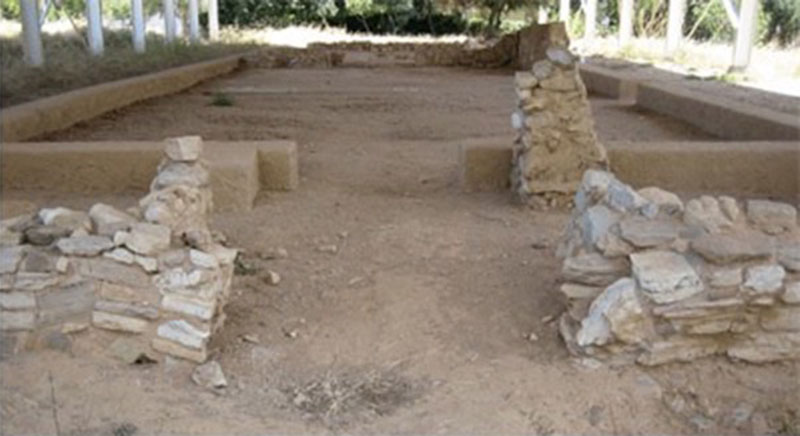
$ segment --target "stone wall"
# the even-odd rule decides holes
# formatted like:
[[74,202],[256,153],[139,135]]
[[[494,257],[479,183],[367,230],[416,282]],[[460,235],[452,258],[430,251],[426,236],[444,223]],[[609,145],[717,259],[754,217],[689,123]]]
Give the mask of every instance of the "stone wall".
[[563,23],[552,23],[544,25],[534,24],[516,32],[504,35],[500,38],[480,43],[447,42],[395,43],[350,42],[320,43],[310,44],[307,48],[271,47],[262,49],[248,57],[248,64],[265,68],[363,66],[369,67],[382,66],[427,66],[481,68],[498,68],[505,67],[529,69],[535,58],[540,58],[547,46],[554,43],[567,47],[569,43]]
[[164,157],[147,195],[136,206],[124,211],[98,202],[86,212],[59,207],[41,209],[35,214],[5,219],[0,224],[0,327],[4,334],[22,335],[54,329],[70,332],[90,327],[131,336],[147,351],[152,350],[200,362],[206,360],[206,347],[210,337],[224,322],[223,308],[228,298],[236,250],[225,247],[216,241],[206,223],[212,200],[206,163],[201,159],[202,141],[198,136],[167,139]]
[[575,198],[575,208],[558,252],[564,258],[560,291],[567,299],[568,310],[559,321],[561,334],[571,351],[583,355],[655,365],[676,361],[686,361],[717,354],[755,363],[800,358],[800,231],[797,226],[797,211],[792,205],[764,200],[739,201],[731,197],[702,196],[683,203],[677,195],[652,186],[636,191],[607,172],[593,170],[586,172]]
[[515,84],[517,108],[512,115],[512,126],[519,132],[514,147],[511,181],[512,188],[522,201],[538,208],[551,207],[563,207],[568,205],[577,189],[584,172],[589,169],[605,169],[608,165],[605,149],[597,139],[584,85],[581,81],[577,66],[577,59],[563,46],[555,44],[541,49],[545,58],[534,61],[530,70],[515,73]]

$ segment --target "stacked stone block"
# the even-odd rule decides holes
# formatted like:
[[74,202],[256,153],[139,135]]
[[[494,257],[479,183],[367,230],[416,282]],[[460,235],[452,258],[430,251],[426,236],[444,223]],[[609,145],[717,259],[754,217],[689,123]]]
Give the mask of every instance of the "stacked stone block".
[[4,333],[33,331],[86,324],[95,328],[132,336],[144,346],[165,353],[200,362],[206,359],[208,339],[224,320],[223,308],[229,293],[236,250],[224,247],[215,241],[207,225],[207,216],[211,209],[211,194],[206,166],[201,159],[202,141],[198,136],[167,139],[165,157],[152,184],[150,193],[136,206],[124,211],[105,204],[95,204],[87,213],[63,208],[46,208],[33,215],[26,215],[4,220],[0,225],[0,327]]
[[635,190],[604,171],[586,171],[575,199],[575,208],[558,252],[564,258],[560,291],[566,299],[568,309],[559,322],[561,334],[571,351],[577,354],[654,365],[675,361],[687,361],[714,354],[756,363],[800,358],[800,231],[797,226],[797,209],[789,204],[765,200],[739,201],[731,197],[702,196],[684,203],[677,195],[654,187]]
[[567,206],[576,191],[584,172],[589,169],[605,169],[608,164],[605,150],[597,139],[584,85],[580,78],[575,57],[563,46],[552,45],[544,49],[545,58],[534,62],[530,70],[515,73],[515,84],[517,108],[512,115],[512,126],[519,132],[514,146],[511,182],[514,190],[524,202],[538,208]]

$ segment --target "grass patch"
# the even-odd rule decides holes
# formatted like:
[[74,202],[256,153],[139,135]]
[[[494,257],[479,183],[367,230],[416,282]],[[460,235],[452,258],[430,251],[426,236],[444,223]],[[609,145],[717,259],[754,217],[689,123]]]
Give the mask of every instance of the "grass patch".
[[221,92],[216,92],[218,93],[213,94],[212,99],[210,105],[218,107],[229,107],[234,105],[234,101],[233,98],[226,94]]
[[2,67],[0,71],[0,106],[6,107],[92,85],[158,71],[174,67],[242,52],[255,47],[250,43],[237,43],[190,44],[184,41],[166,44],[160,36],[147,35],[147,53],[139,54],[133,51],[130,32],[123,31],[106,32],[105,37],[105,55],[98,57],[90,56],[82,39],[75,35],[42,35],[45,60],[44,68],[31,68],[24,63],[22,46],[20,38],[0,38],[0,51],[2,55]]

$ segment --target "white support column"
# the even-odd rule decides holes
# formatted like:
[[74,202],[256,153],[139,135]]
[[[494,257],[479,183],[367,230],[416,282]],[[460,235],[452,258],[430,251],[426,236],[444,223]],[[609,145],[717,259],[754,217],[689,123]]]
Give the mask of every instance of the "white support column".
[[733,54],[733,62],[731,68],[734,71],[744,71],[749,65],[752,47],[755,38],[756,20],[758,9],[758,0],[742,0],[739,13],[739,21]]
[[621,48],[629,44],[633,33],[633,24],[634,0],[620,0],[619,7],[619,44]]
[[208,19],[209,39],[213,41],[219,39],[219,31],[218,8],[218,4],[217,0],[208,0]]
[[596,34],[597,10],[597,0],[586,0],[585,7],[585,25],[584,40],[591,40],[595,38]]
[[37,0],[20,0],[24,48],[25,59],[29,66],[41,67],[44,63],[43,51],[38,17]]
[[100,0],[86,0],[87,32],[90,53],[95,56],[103,55],[104,47],[102,21],[102,13]]
[[547,7],[544,5],[540,5],[538,9],[538,13],[537,22],[539,24],[546,24],[549,22],[548,13]]
[[174,0],[163,0],[164,18],[164,24],[165,38],[166,42],[170,43],[174,41],[176,36],[175,6]]
[[189,32],[190,40],[193,42],[197,42],[200,40],[199,13],[198,0],[188,0],[188,10]]
[[559,21],[564,22],[565,24],[569,22],[570,16],[570,0],[560,0],[559,5]]
[[679,47],[683,34],[683,26],[685,11],[686,0],[669,0],[668,19],[666,41],[666,52],[667,56],[672,56]]
[[132,21],[133,35],[132,34],[134,51],[138,53],[144,53],[146,45],[145,34],[145,26],[143,10],[143,4],[142,0],[131,0]]

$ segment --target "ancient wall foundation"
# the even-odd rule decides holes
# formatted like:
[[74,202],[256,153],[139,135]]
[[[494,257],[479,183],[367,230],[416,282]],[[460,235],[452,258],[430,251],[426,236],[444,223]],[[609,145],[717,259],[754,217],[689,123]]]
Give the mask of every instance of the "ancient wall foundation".
[[562,207],[568,205],[577,189],[584,172],[589,169],[606,169],[608,164],[605,150],[597,139],[585,89],[577,68],[577,60],[564,46],[553,45],[543,50],[544,58],[533,62],[530,70],[515,73],[517,108],[512,115],[512,125],[518,133],[514,146],[511,181],[513,189],[524,202],[536,207]]
[[36,214],[5,219],[0,224],[0,328],[4,333],[21,334],[57,329],[68,332],[91,328],[113,332],[133,339],[148,353],[154,351],[200,362],[206,360],[208,339],[222,325],[237,251],[220,244],[208,227],[206,218],[213,205],[207,166],[202,159],[202,141],[198,136],[167,139],[164,157],[151,184],[150,191],[136,206],[123,211],[99,202],[85,212],[60,207],[40,209]]
[[575,199],[575,208],[557,253],[564,258],[560,291],[567,300],[568,309],[559,322],[561,335],[573,353],[611,360],[634,361],[648,366],[677,361],[689,361],[708,355],[726,355],[732,359],[757,363],[800,358],[800,232],[797,225],[797,209],[789,204],[765,200],[740,201],[731,197],[704,196],[683,202],[676,194],[654,187],[635,190],[606,171],[586,171]]

